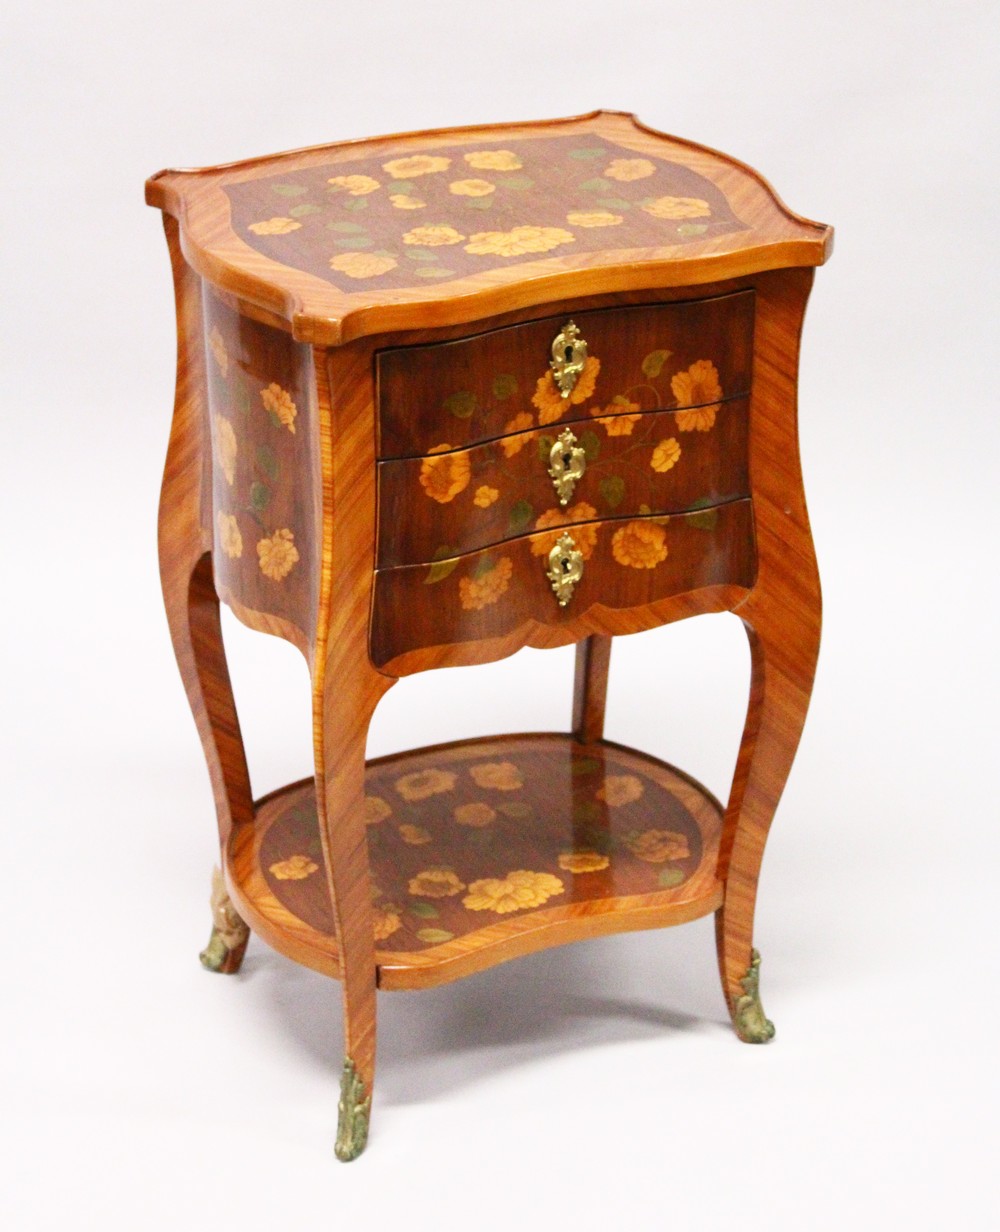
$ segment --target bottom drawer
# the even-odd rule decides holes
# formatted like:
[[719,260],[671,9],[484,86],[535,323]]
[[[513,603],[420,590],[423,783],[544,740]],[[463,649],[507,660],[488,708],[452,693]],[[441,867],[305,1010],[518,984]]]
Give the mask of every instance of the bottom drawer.
[[[631,609],[714,585],[730,584],[751,587],[756,570],[751,501],[746,499],[670,517],[648,516],[584,523],[531,534],[481,551],[432,563],[381,570],[376,573],[370,645],[372,662],[381,669],[402,655],[419,649],[503,637],[532,622],[559,626],[577,618],[596,604],[611,610]],[[564,607],[560,606],[549,578],[550,552],[565,529],[582,557],[582,573]]]

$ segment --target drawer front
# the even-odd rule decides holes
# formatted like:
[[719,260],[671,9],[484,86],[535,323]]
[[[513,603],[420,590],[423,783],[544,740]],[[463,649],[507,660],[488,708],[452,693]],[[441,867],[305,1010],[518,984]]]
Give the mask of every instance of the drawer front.
[[[745,397],[721,403],[711,413],[666,411],[565,420],[551,427],[523,432],[468,449],[379,462],[379,568],[416,564],[453,557],[563,523],[646,514],[672,513],[721,504],[748,495],[747,439],[748,403]],[[564,506],[560,504],[549,470],[551,452],[561,429],[569,428],[583,454],[583,470]]]
[[507,636],[532,621],[555,626],[575,619],[596,604],[615,611],[634,608],[713,585],[752,585],[756,568],[750,499],[667,518],[646,517],[579,524],[569,529],[583,560],[583,573],[566,605],[560,607],[547,574],[551,552],[564,528],[534,533],[476,553],[440,562],[381,570],[376,573],[370,648],[373,664],[382,669],[404,654],[424,648]]
[[376,356],[380,458],[417,456],[464,447],[532,428],[545,428],[563,419],[623,410],[648,411],[711,404],[749,392],[753,337],[753,291],[745,291],[701,300],[587,311],[571,315],[587,345],[586,364],[569,396],[563,399],[550,370],[553,342],[570,317],[566,313],[449,342],[389,349]]

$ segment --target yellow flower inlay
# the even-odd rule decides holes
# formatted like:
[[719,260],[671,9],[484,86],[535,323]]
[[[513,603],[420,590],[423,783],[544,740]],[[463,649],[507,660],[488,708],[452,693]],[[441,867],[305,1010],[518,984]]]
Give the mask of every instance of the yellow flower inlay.
[[567,213],[567,221],[570,225],[585,228],[598,228],[620,225],[624,220],[624,216],[607,211],[579,211]]
[[441,898],[454,896],[466,888],[465,883],[461,881],[451,869],[439,867],[424,870],[409,880],[408,887],[409,893],[416,897]]
[[690,852],[687,838],[684,834],[667,830],[650,829],[646,831],[624,836],[624,841],[629,850],[640,859],[650,863],[662,863],[668,860],[679,860],[689,858]]
[[380,186],[379,181],[370,176],[359,174],[332,177],[327,180],[332,187],[346,191],[350,196],[364,196],[376,191]]
[[395,789],[408,802],[418,801],[453,789],[456,781],[456,773],[434,768],[404,775],[394,783]]
[[507,591],[513,571],[513,563],[510,557],[503,557],[492,568],[475,578],[462,578],[459,582],[459,595],[462,608],[466,610],[479,610],[496,602]]
[[295,421],[297,413],[297,408],[289,393],[273,381],[268,387],[260,392],[261,400],[266,410],[275,415],[283,426],[287,427],[291,434],[295,433]]
[[572,233],[562,228],[530,225],[521,225],[507,231],[490,231],[473,234],[464,250],[475,255],[493,255],[505,257],[544,252],[563,244],[574,242],[575,238]]
[[303,225],[295,219],[284,217],[273,217],[273,218],[248,225],[248,230],[257,235],[283,235],[295,231]]
[[299,553],[294,544],[294,534],[289,528],[283,528],[274,532],[271,536],[261,539],[256,546],[261,572],[272,581],[281,581],[289,574],[299,558]]
[[228,372],[229,358],[223,337],[218,327],[213,325],[208,338],[209,346],[221,374],[225,378]]
[[450,182],[449,191],[456,195],[474,197],[482,197],[490,195],[496,191],[496,186],[488,181],[480,179],[467,179]]
[[605,870],[610,864],[609,856],[590,850],[562,852],[558,858],[558,865],[562,870],[575,874]]
[[640,158],[630,159],[619,158],[613,160],[603,172],[604,177],[616,180],[620,182],[630,182],[645,178],[655,173],[655,165],[649,160]]
[[650,464],[653,470],[662,473],[669,471],[679,460],[682,452],[679,444],[675,438],[669,438],[660,442],[653,450]]
[[242,555],[243,547],[242,536],[235,516],[219,511],[217,515],[217,522],[220,545],[225,555],[231,559],[237,559]]
[[376,906],[373,910],[373,924],[375,940],[380,941],[386,939],[397,931],[402,925],[401,915],[396,910],[390,907],[382,908]]
[[588,355],[582,372],[568,398],[563,398],[550,369],[537,381],[535,393],[532,398],[532,404],[539,410],[538,421],[542,427],[560,419],[566,412],[570,405],[579,405],[592,396],[600,369],[600,360],[594,356]]
[[634,775],[606,775],[602,786],[596,793],[597,799],[603,801],[610,807],[619,807],[641,798],[644,792],[644,786],[641,779]]
[[414,228],[404,234],[402,238],[405,244],[414,246],[429,247],[452,245],[460,242],[466,237],[451,226],[443,225],[429,225]]
[[215,426],[216,454],[219,465],[228,484],[232,485],[234,481],[238,446],[234,427],[231,421],[222,415],[216,414],[215,419]]
[[541,531],[553,528],[549,534],[533,536],[530,545],[531,553],[537,556],[545,556],[553,549],[565,525],[576,522],[591,523],[582,525],[574,525],[570,533],[584,560],[589,560],[597,544],[598,528],[591,521],[597,517],[596,508],[586,502],[580,502],[567,509],[551,508],[539,516],[535,523],[535,531]]
[[392,808],[382,797],[366,795],[364,803],[364,812],[366,825],[373,825],[379,823],[392,814]]
[[421,464],[419,480],[427,495],[432,499],[442,504],[450,502],[467,487],[472,474],[468,452],[451,452],[452,446],[446,443],[433,447],[429,452],[432,456],[426,457]]
[[489,910],[499,914],[540,906],[551,897],[564,891],[564,883],[552,874],[527,870],[516,870],[509,873],[503,878],[488,878],[475,881],[468,886],[469,892],[462,900],[465,907],[473,911]]
[[447,157],[423,155],[415,155],[393,160],[382,164],[382,169],[395,179],[407,179],[446,170],[450,167],[451,159]]
[[714,425],[723,392],[716,367],[710,360],[698,360],[685,371],[678,372],[671,378],[671,388],[679,407],[689,406],[695,409],[679,410],[676,414],[677,427],[682,431],[709,431]]
[[474,828],[482,828],[492,823],[496,817],[496,812],[491,806],[484,802],[471,802],[454,808],[454,818],[458,824]]
[[294,855],[285,860],[272,864],[269,871],[277,880],[302,880],[318,870],[318,865],[305,855]]
[[464,159],[474,170],[492,170],[509,171],[521,169],[523,165],[520,159],[514,152],[507,150],[500,150],[496,151],[481,151],[464,154]]
[[479,787],[507,791],[520,789],[523,785],[523,774],[513,762],[498,762],[496,763],[483,763],[469,768],[470,775]]
[[676,220],[710,216],[711,210],[707,202],[701,199],[683,197],[663,196],[641,207],[646,212],[655,217],[670,220]]
[[432,841],[432,835],[424,828],[413,824],[405,823],[398,826],[398,831],[403,841],[409,845],[424,845]]
[[528,433],[524,430],[533,427],[534,419],[530,412],[521,412],[508,422],[504,428],[505,434],[522,434],[520,435],[508,435],[499,442],[506,458],[510,458],[518,454],[526,444],[535,439],[538,434],[534,432]]
[[638,569],[655,567],[668,557],[665,532],[662,526],[654,522],[632,521],[615,532],[612,538],[612,552],[615,559],[620,564]]
[[332,269],[355,279],[362,279],[379,276],[397,267],[398,263],[395,258],[353,251],[336,255],[330,259],[329,264]]
[[478,507],[486,508],[492,505],[499,497],[499,490],[486,485],[482,485],[476,491],[472,502]]
[[[604,416],[596,420],[606,430],[608,437],[631,435],[635,424],[640,421],[640,405],[631,401],[622,394],[614,398],[611,404],[604,409]],[[600,408],[592,408],[590,414],[600,416]]]
[[394,208],[406,210],[412,210],[426,208],[426,203],[418,198],[407,194],[391,194],[389,200]]

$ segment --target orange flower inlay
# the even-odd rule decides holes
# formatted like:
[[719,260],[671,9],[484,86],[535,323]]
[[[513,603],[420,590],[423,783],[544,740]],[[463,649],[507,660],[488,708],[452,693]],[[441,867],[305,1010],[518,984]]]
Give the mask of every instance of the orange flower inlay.
[[274,877],[279,880],[299,880],[307,878],[319,868],[317,864],[304,855],[293,855],[285,860],[272,864],[269,870]]
[[476,490],[473,500],[473,502],[477,507],[486,508],[492,505],[499,498],[499,490],[485,485],[483,485]]
[[455,820],[458,824],[474,828],[482,828],[492,823],[497,815],[495,810],[488,804],[484,802],[469,802],[455,808],[453,813]]
[[597,799],[604,801],[610,807],[618,807],[632,802],[640,798],[644,792],[644,786],[641,779],[634,775],[609,775],[605,777],[602,787],[596,793]]
[[243,542],[236,516],[219,511],[217,515],[217,524],[221,549],[228,558],[235,559],[241,557],[243,549]]
[[508,422],[504,428],[505,434],[521,434],[519,435],[508,435],[501,439],[500,444],[506,458],[510,458],[517,455],[527,443],[534,440],[538,433],[533,432],[529,433],[525,431],[533,426],[534,419],[530,412],[521,412]]
[[409,823],[405,823],[398,826],[398,832],[405,843],[415,846],[430,843],[433,837],[429,831],[422,827]]
[[289,574],[299,558],[299,553],[294,544],[294,534],[289,528],[283,528],[274,532],[272,536],[261,539],[256,545],[261,572],[272,581],[281,581]]
[[437,794],[453,790],[457,778],[454,772],[435,768],[411,773],[403,776],[394,783],[395,789],[405,800],[412,802],[421,800]]
[[462,901],[466,908],[473,911],[489,910],[499,914],[506,914],[518,910],[540,906],[551,897],[564,891],[564,883],[552,874],[527,870],[516,870],[509,873],[503,878],[488,878],[475,881],[468,886],[469,892]]
[[634,568],[654,568],[668,557],[668,549],[666,543],[666,535],[662,525],[655,522],[633,521],[615,532],[612,538],[612,553],[617,563]]
[[649,863],[662,863],[668,860],[679,860],[689,858],[691,854],[687,838],[684,834],[667,830],[652,829],[624,836],[625,845],[636,857]]
[[392,808],[381,796],[365,796],[364,809],[365,821],[367,825],[376,825],[392,814]]
[[286,217],[275,217],[249,225],[248,230],[257,235],[281,235],[290,233],[300,228],[302,224],[294,219]]
[[466,610],[479,610],[496,602],[507,591],[513,571],[513,563],[510,557],[503,557],[490,568],[471,578],[461,578],[459,582],[459,595],[462,608]]
[[657,218],[672,220],[706,217],[711,214],[711,210],[707,202],[701,199],[683,197],[663,196],[641,207],[644,211]]
[[562,852],[558,858],[558,866],[564,871],[576,874],[582,874],[606,869],[610,863],[609,856],[590,850]]
[[581,552],[584,560],[589,560],[597,544],[598,526],[589,521],[597,517],[596,508],[586,502],[579,502],[568,509],[552,508],[540,515],[535,524],[536,532],[554,528],[549,534],[533,536],[530,545],[531,553],[537,556],[545,556],[551,551],[562,532],[562,528],[571,523],[586,523],[573,526],[571,533],[577,549]]
[[408,881],[408,892],[415,897],[440,898],[455,896],[467,887],[450,868],[430,868],[419,873]]
[[450,182],[449,191],[453,194],[462,196],[479,197],[490,195],[496,191],[496,186],[488,181],[480,179],[468,179]]
[[374,907],[373,914],[374,937],[376,941],[384,940],[396,932],[402,925],[400,914],[395,910],[388,907],[384,908]]
[[439,503],[447,503],[464,490],[470,481],[471,470],[468,452],[451,452],[452,446],[446,443],[433,447],[429,452],[431,456],[425,458],[422,463],[419,480],[429,497]]
[[688,410],[677,410],[676,415],[677,427],[682,431],[709,431],[714,425],[723,392],[716,367],[710,360],[698,360],[685,371],[678,372],[671,378],[671,389],[679,407],[692,407]]
[[379,181],[367,175],[354,174],[356,175],[337,176],[328,179],[328,184],[336,190],[342,190],[353,196],[364,196],[376,191],[380,186]]
[[275,416],[284,427],[294,434],[296,430],[295,423],[297,408],[289,393],[273,381],[266,389],[261,390],[260,395],[262,403],[267,411]]
[[482,763],[469,768],[470,775],[479,787],[507,791],[520,789],[523,785],[523,775],[519,768],[512,762],[498,762],[496,763]]
[[588,354],[583,370],[568,398],[563,398],[550,369],[537,381],[535,393],[532,398],[532,404],[539,410],[538,423],[543,426],[556,421],[564,415],[570,405],[579,405],[592,396],[600,369],[600,360]]
[[675,438],[669,438],[660,442],[653,450],[650,464],[653,470],[660,473],[664,473],[670,470],[680,458],[682,450],[679,444]]

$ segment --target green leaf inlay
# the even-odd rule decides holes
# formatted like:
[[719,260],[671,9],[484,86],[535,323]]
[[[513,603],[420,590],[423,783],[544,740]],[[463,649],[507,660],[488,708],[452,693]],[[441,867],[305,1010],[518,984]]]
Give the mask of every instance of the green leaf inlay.
[[617,508],[625,497],[625,482],[621,476],[612,475],[606,477],[600,481],[599,490],[602,498],[607,506],[612,509]]
[[452,932],[443,929],[435,928],[424,928],[419,930],[416,934],[419,940],[431,944],[443,943],[453,939],[454,935]]
[[685,879],[685,875],[682,869],[676,868],[665,868],[659,875],[658,882],[661,887],[668,888],[676,886],[682,883]]
[[255,481],[251,486],[250,491],[250,502],[253,509],[258,513],[265,509],[270,502],[271,496],[269,488],[264,484],[259,481]]
[[665,364],[673,352],[665,349],[659,349],[651,352],[644,357],[641,365],[642,373],[650,379],[659,376]]
[[446,268],[436,266],[424,265],[417,268],[413,271],[415,276],[423,278],[452,278],[456,276],[456,272]]
[[359,197],[351,197],[344,201],[344,208],[353,211],[365,210],[369,208],[369,201],[366,195]]
[[421,901],[415,901],[408,906],[411,913],[421,918],[431,919],[440,917],[438,909],[429,903]]
[[690,236],[695,236],[703,234],[708,230],[708,226],[705,224],[685,223],[677,227],[677,234],[687,237]]
[[587,463],[593,463],[598,459],[601,448],[601,443],[599,438],[594,430],[589,430],[583,434],[580,440],[580,447],[583,448]]
[[428,572],[424,580],[425,585],[433,584],[445,579],[458,567],[459,559],[454,555],[455,550],[449,547],[441,546],[434,554],[433,562],[429,567]]
[[311,203],[302,203],[287,210],[290,217],[297,218],[304,217],[316,213],[322,212],[320,207]]
[[335,245],[340,248],[353,249],[365,249],[371,247],[375,241],[367,235],[360,234],[356,235],[343,235],[334,241]]
[[510,801],[497,804],[497,811],[506,816],[514,820],[523,821],[529,820],[535,816],[533,806],[525,802],[515,801]]
[[507,398],[517,391],[518,385],[516,377],[512,374],[500,374],[494,378],[492,385],[492,390],[494,395],[497,399],[502,400]]
[[703,511],[688,514],[685,520],[693,528],[704,531],[711,531],[715,529],[717,525],[719,517],[719,512],[717,508],[710,508]]
[[518,499],[511,508],[509,518],[509,529],[512,534],[519,534],[524,532],[532,520],[534,513],[533,507],[526,499]]
[[583,190],[592,192],[609,193],[613,193],[615,186],[609,181],[600,177],[596,177],[583,182],[579,187]]
[[348,234],[365,232],[365,228],[357,223],[343,220],[332,222],[326,224],[327,228],[334,231]]
[[457,391],[444,399],[443,406],[450,414],[459,419],[470,419],[477,407],[476,395],[470,391]]
[[302,195],[307,192],[307,188],[300,185],[281,184],[277,185],[272,185],[272,190],[277,194],[286,197],[293,197]]
[[578,160],[591,160],[601,158],[609,152],[603,147],[581,147],[569,152],[569,157]]
[[265,444],[258,447],[256,451],[256,459],[258,465],[273,483],[277,478],[279,469],[278,460],[272,448]]

